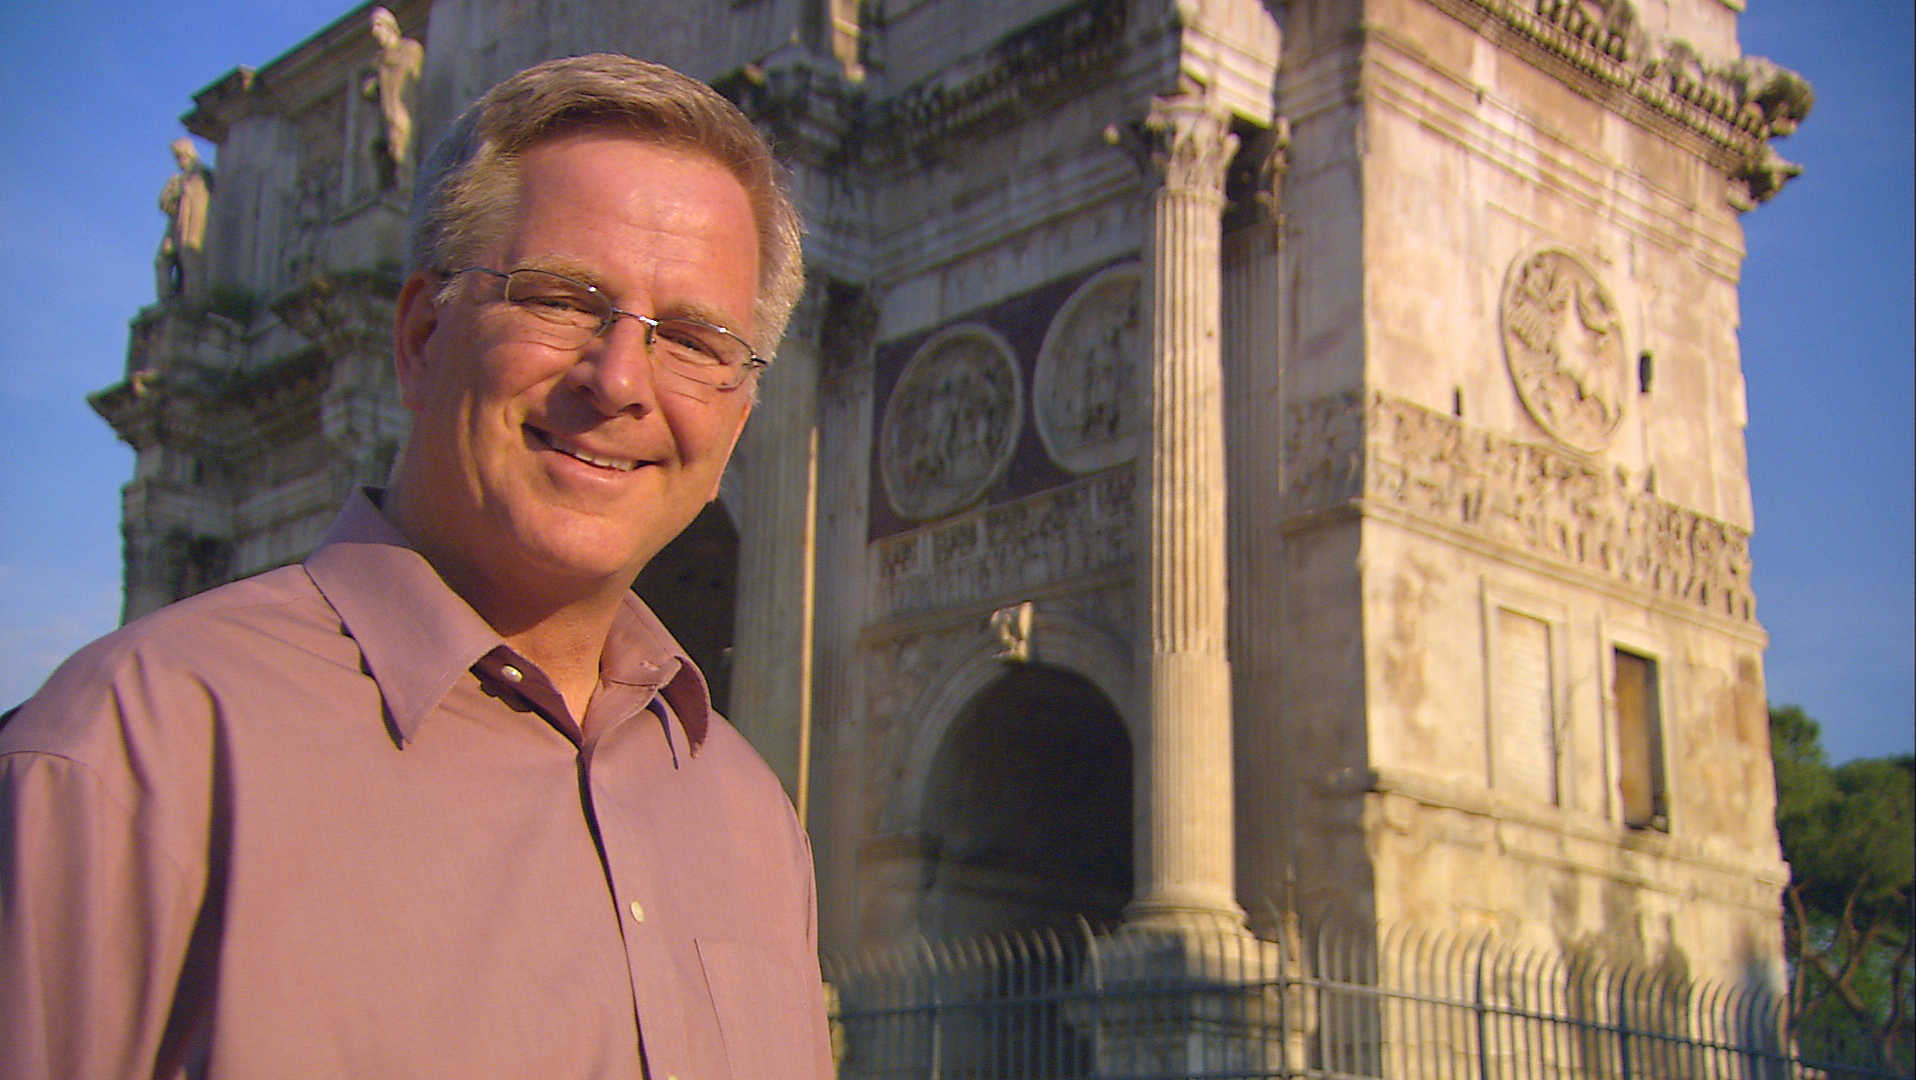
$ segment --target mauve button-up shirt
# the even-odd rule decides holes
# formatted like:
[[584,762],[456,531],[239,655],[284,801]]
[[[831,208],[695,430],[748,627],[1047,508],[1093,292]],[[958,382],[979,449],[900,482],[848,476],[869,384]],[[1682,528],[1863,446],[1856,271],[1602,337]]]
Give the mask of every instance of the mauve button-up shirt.
[[807,841],[776,778],[737,733],[711,710],[704,680],[644,605],[631,597],[612,630],[589,712],[577,723],[550,682],[449,589],[363,494],[356,494],[308,561],[197,596],[134,623],[75,654],[0,731],[0,1078],[261,1077],[635,1078],[697,1080],[830,1077],[831,1067],[816,952],[813,882]]

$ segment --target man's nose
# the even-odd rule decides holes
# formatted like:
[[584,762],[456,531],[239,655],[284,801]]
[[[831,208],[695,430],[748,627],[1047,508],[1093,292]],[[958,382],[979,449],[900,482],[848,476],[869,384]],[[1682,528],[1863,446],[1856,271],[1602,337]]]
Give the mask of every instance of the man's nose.
[[653,327],[637,318],[615,318],[607,328],[588,343],[569,374],[569,381],[583,391],[606,416],[626,411],[648,412],[656,406],[657,375],[652,354]]

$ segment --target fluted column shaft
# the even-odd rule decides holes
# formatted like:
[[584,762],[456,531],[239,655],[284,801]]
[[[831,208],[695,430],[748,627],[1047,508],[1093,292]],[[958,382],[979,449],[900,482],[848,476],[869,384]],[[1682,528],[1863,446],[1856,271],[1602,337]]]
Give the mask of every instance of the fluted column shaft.
[[1136,892],[1127,914],[1135,922],[1183,925],[1242,924],[1234,896],[1231,695],[1226,626],[1226,523],[1220,327],[1220,246],[1225,174],[1237,142],[1224,115],[1192,96],[1159,100],[1143,128],[1155,177],[1148,261],[1152,351],[1148,384],[1149,440],[1141,464],[1144,474],[1143,658],[1145,747],[1138,757],[1138,792],[1145,812],[1138,842]]
[[779,776],[803,818],[808,807],[808,755],[811,725],[815,526],[818,479],[817,438],[818,325],[822,303],[815,288],[807,293],[779,350],[775,366],[762,374],[761,394],[736,454],[744,467],[727,480],[738,484],[742,496],[729,718]]

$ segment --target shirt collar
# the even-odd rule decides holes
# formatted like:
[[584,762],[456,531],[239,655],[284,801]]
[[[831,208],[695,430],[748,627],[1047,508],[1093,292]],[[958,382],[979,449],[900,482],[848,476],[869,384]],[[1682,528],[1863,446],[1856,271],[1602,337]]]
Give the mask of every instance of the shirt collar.
[[379,686],[395,734],[402,743],[410,740],[425,717],[472,666],[504,640],[449,587],[372,501],[380,493],[362,488],[350,497],[316,549],[304,563],[307,572],[360,648],[370,675]]
[[601,681],[656,689],[684,729],[692,753],[696,755],[706,739],[711,711],[710,689],[701,671],[653,612],[636,594],[628,592],[613,625],[601,663]]
[[[403,745],[457,681],[504,641],[495,630],[447,585],[375,503],[382,493],[370,488],[354,491],[304,567],[360,648],[368,670],[381,691],[395,736]],[[638,595],[627,592],[613,624],[601,662],[601,680],[660,693],[683,728],[694,755],[705,741],[711,712],[710,690],[700,670]]]

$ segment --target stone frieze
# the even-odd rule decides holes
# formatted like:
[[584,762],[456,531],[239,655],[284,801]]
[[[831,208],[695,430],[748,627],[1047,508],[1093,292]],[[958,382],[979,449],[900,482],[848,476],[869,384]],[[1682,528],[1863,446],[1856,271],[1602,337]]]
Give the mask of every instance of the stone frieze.
[[1355,392],[1345,392],[1292,405],[1283,421],[1283,469],[1279,505],[1284,516],[1291,517],[1348,503],[1362,495],[1364,454],[1362,398]]
[[960,607],[1123,566],[1131,558],[1133,546],[1135,472],[1128,466],[1122,466],[1013,501],[983,507],[924,528],[886,538],[873,544],[874,618],[878,621],[911,613]]
[[1622,468],[1606,467],[1578,454],[1474,428],[1455,417],[1375,392],[1360,406],[1357,394],[1338,395],[1293,407],[1287,420],[1284,514],[1292,517],[1361,499],[1366,506],[1387,507],[1466,532],[1494,545],[1598,575],[1732,620],[1755,621],[1748,531],[1662,499]]

